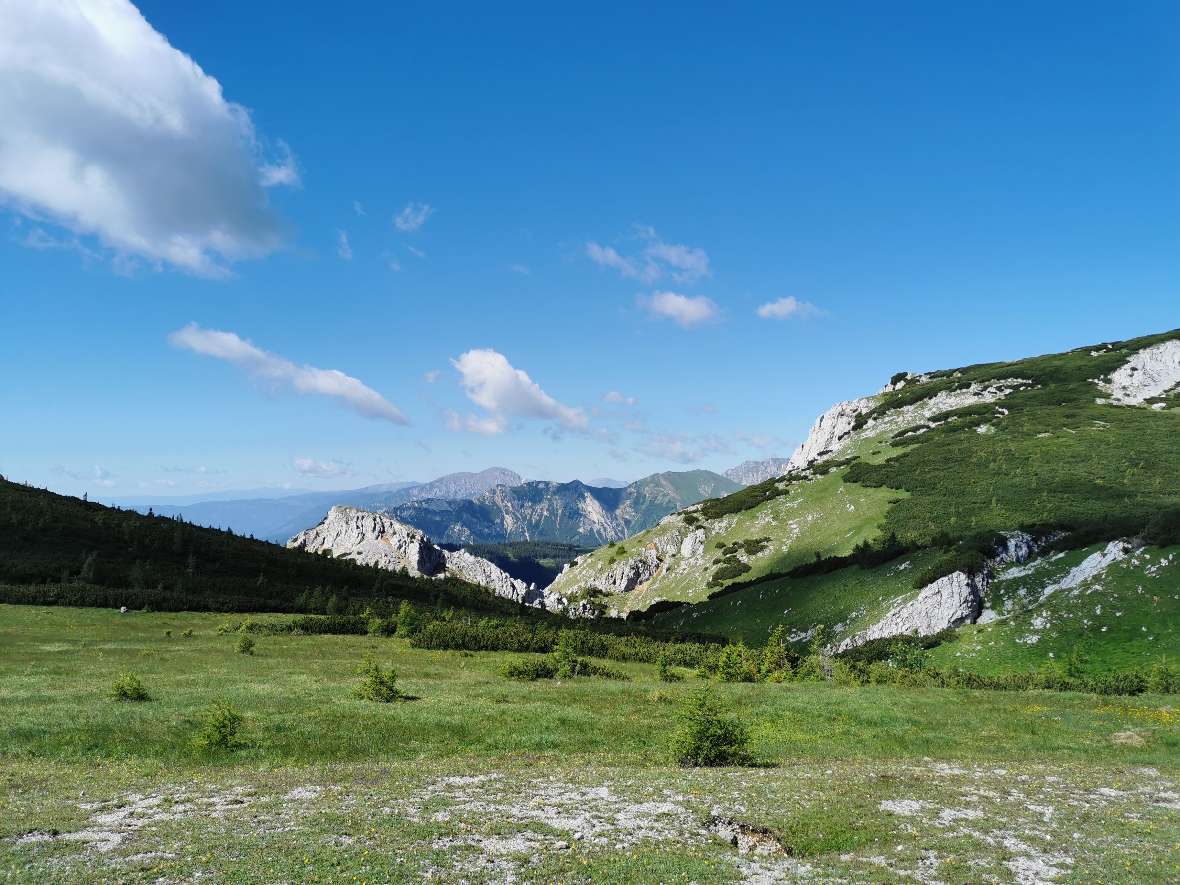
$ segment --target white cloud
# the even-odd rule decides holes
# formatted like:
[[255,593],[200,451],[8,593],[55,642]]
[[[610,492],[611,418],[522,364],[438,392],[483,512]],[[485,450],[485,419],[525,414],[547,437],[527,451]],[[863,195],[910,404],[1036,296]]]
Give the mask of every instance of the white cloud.
[[[546,393],[524,371],[514,368],[503,355],[492,349],[474,349],[466,352],[451,362],[461,375],[460,383],[469,399],[488,413],[484,416],[468,416],[463,423],[467,430],[484,434],[496,434],[506,430],[511,418],[531,418],[554,421],[566,429],[584,431],[588,425],[588,419],[582,410],[564,405]],[[456,425],[458,416],[449,422],[452,428]]]
[[354,475],[348,463],[333,459],[325,461],[318,461],[309,457],[297,457],[293,459],[293,467],[301,476],[322,478],[331,477],[345,477]]
[[[653,282],[658,276],[658,270],[655,266],[643,267],[635,261],[624,257],[612,247],[601,245],[595,242],[587,242],[586,247],[587,256],[595,263],[601,266],[617,270],[622,276],[633,279],[640,279],[646,282]],[[649,277],[651,273],[655,273],[654,277]]]
[[638,280],[650,284],[666,276],[680,283],[690,283],[711,274],[707,253],[702,249],[663,241],[652,227],[637,226],[638,237],[646,243],[639,255],[633,257],[624,256],[614,248],[591,241],[586,244],[586,255],[598,265],[616,270],[625,278]]
[[337,230],[337,253],[340,258],[344,260],[351,260],[353,256],[352,249],[348,237],[347,232],[343,230]]
[[531,269],[525,265],[517,263],[519,264],[511,264],[509,267],[510,270],[518,274],[525,276],[531,276]]
[[422,250],[411,245],[406,245],[407,250],[420,259],[426,259],[426,253]]
[[89,482],[104,487],[111,487],[116,485],[114,474],[102,466],[94,465],[89,471],[81,471],[70,469],[60,465],[56,465],[50,469],[55,473],[79,481]]
[[641,303],[652,313],[657,316],[670,319],[686,328],[702,324],[716,318],[720,312],[717,306],[710,298],[702,296],[692,297],[669,291],[656,291],[649,297],[640,299]]
[[604,402],[615,404],[621,404],[629,406],[635,405],[637,401],[635,397],[631,396],[627,396],[616,390],[610,390],[603,397]]
[[359,216],[365,216],[366,212],[362,203],[358,200],[354,200],[352,204],[355,214]]
[[423,378],[427,383],[431,384],[436,383],[440,376],[440,370],[431,370],[424,373]]
[[322,369],[306,365],[299,365],[287,359],[263,350],[232,332],[203,329],[193,322],[168,336],[173,346],[227,361],[243,369],[256,379],[279,389],[287,388],[297,393],[321,395],[335,398],[359,414],[400,424],[409,424],[398,408],[357,379],[334,369]]
[[800,301],[793,296],[789,296],[765,303],[758,307],[756,312],[759,317],[766,319],[786,319],[794,317],[806,317],[818,314],[819,310],[815,305],[805,301]]
[[246,109],[223,98],[221,85],[149,24],[128,0],[75,0],[68,2],[0,1],[0,202],[23,214],[62,225],[77,234],[93,236],[118,255],[130,255],[204,275],[223,275],[230,261],[266,255],[281,246],[280,224],[266,201],[266,186],[298,183],[297,167],[288,147],[278,142],[278,160],[267,159]]
[[417,231],[423,226],[434,210],[429,204],[409,202],[404,208],[394,219],[394,224],[399,231],[410,233]]

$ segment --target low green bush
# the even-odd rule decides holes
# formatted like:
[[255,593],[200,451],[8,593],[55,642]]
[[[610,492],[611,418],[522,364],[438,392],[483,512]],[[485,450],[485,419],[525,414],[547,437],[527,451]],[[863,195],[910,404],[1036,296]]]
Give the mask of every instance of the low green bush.
[[707,767],[749,765],[753,762],[749,747],[749,732],[741,722],[730,716],[706,688],[688,697],[682,712],[680,727],[672,740],[672,756],[678,764],[684,767]]
[[237,650],[239,654],[248,655],[253,655],[256,643],[254,639],[248,636],[242,636],[237,643]]
[[145,702],[150,700],[150,696],[141,680],[131,673],[123,673],[113,684],[110,691],[111,698],[118,701]]
[[361,680],[353,689],[353,695],[359,699],[382,703],[390,703],[406,697],[397,686],[397,676],[393,667],[383,668],[373,660],[368,660],[358,670]]
[[232,706],[225,702],[217,702],[207,709],[203,715],[201,727],[193,742],[198,749],[210,751],[230,751],[245,745],[239,736],[244,722],[243,716]]

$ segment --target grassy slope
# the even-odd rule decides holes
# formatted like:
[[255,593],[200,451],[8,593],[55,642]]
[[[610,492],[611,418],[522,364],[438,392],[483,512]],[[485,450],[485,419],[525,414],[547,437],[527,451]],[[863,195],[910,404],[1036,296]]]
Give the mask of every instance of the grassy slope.
[[[710,550],[731,540],[771,536],[776,550],[751,559],[752,571],[737,578],[742,581],[787,568],[813,554],[847,553],[857,541],[896,532],[901,539],[924,543],[943,531],[957,537],[986,530],[1011,530],[1025,525],[1123,519],[1139,525],[1161,508],[1180,506],[1180,459],[1174,441],[1180,437],[1180,411],[1175,394],[1163,410],[1095,403],[1102,393],[1092,380],[1108,375],[1137,350],[1180,335],[1177,331],[1111,345],[1007,363],[995,363],[936,373],[927,381],[874,397],[876,417],[885,421],[860,428],[838,458],[858,458],[852,465],[755,508],[706,523]],[[711,567],[677,572],[674,558],[667,574],[627,598],[609,600],[625,609],[644,609],[660,598],[698,601],[697,607],[657,615],[656,623],[727,633],[757,642],[779,621],[800,632],[817,623],[846,625],[845,635],[914,590],[888,566],[872,574],[853,569],[814,578],[777,581],[704,602]],[[1033,383],[992,404],[967,405],[944,417],[944,423],[918,434],[895,438],[899,411],[968,385],[1015,378]],[[1068,647],[1080,637],[1093,646],[1092,658],[1114,661],[1149,658],[1152,647],[1131,643],[1113,625],[1100,629],[1112,615],[1094,617],[1096,636],[1079,620],[1064,618],[1056,645]],[[955,658],[989,668],[1009,652],[1021,664],[1046,660],[1049,644],[1031,647],[1004,639],[993,656],[981,652]],[[590,558],[588,571],[603,567],[618,551],[600,549]],[[668,526],[630,540],[627,547],[643,544]],[[1170,572],[1161,581],[1175,592],[1180,576]],[[1006,635],[1017,628],[1000,625],[987,632]],[[837,506],[840,501],[856,502],[852,510]],[[1180,650],[1163,641],[1162,650]],[[1163,608],[1160,617],[1175,616]]]
[[[714,589],[705,586],[721,548],[733,542],[772,536],[774,543],[750,559],[751,571],[741,576],[744,581],[813,559],[817,552],[822,555],[845,553],[860,541],[874,537],[890,502],[898,498],[898,493],[885,489],[869,489],[843,483],[837,473],[793,486],[791,492],[734,516],[710,522],[704,569],[684,569],[673,559],[665,575],[625,597],[614,597],[609,601],[625,610],[642,610],[661,598],[694,602],[704,599]],[[609,567],[612,561],[675,529],[666,524],[613,547],[597,548],[580,568],[591,572]]]
[[[752,726],[758,756],[781,767],[749,771],[695,772],[670,767],[665,748],[675,722],[676,701],[694,686],[659,684],[650,665],[626,665],[631,682],[511,683],[495,675],[506,656],[415,651],[396,638],[261,636],[254,658],[234,653],[234,637],[216,635],[217,616],[0,606],[0,845],[0,878],[20,882],[149,881],[205,878],[220,881],[419,881],[431,870],[442,880],[496,881],[513,869],[524,882],[734,881],[753,875],[749,860],[703,830],[701,823],[714,807],[783,833],[797,858],[766,862],[810,864],[812,877],[886,883],[933,862],[942,881],[1012,880],[1012,858],[1069,856],[1057,865],[1080,881],[1163,882],[1176,875],[1177,818],[1164,804],[1179,775],[1180,737],[1174,699],[1147,696],[1114,701],[1081,695],[968,692],[822,685],[718,685],[714,690]],[[228,755],[200,756],[189,743],[202,707],[226,697],[246,713],[248,747]],[[397,665],[403,687],[422,699],[387,707],[350,698],[355,665],[372,653]],[[35,830],[69,833],[123,826],[127,840],[106,853],[66,840],[21,845],[13,838]],[[143,705],[109,702],[104,689],[124,669],[140,674],[155,699]],[[588,808],[610,838],[576,843],[571,830]],[[919,820],[884,811],[881,802],[915,802]],[[936,824],[944,809],[978,810],[976,819]],[[495,846],[524,834],[535,840],[504,854]],[[1142,745],[1112,741],[1130,728]],[[133,809],[143,796],[156,803],[144,814]],[[207,802],[215,796],[232,798],[219,812]],[[112,811],[114,824],[93,817]]]

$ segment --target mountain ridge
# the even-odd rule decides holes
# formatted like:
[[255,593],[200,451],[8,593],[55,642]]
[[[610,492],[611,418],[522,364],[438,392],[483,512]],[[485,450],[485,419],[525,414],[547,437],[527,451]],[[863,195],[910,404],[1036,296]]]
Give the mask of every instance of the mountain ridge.
[[[625,542],[581,556],[556,579],[551,589],[571,598],[597,599],[608,614],[648,613],[662,627],[719,630],[757,641],[777,622],[787,623],[800,638],[823,631],[835,646],[858,634],[877,638],[920,623],[956,627],[965,635],[983,629],[1006,644],[1039,642],[1037,629],[1016,635],[1037,617],[1038,601],[1025,597],[1000,620],[980,625],[988,601],[1026,566],[1002,553],[1015,538],[1026,537],[1032,560],[1098,556],[1106,543],[1130,551],[1080,582],[1081,592],[1098,592],[1164,574],[1176,581],[1165,546],[1180,535],[1167,521],[1180,525],[1180,462],[1174,442],[1180,432],[1180,332],[1176,331],[1036,357],[912,375],[900,372],[877,393],[838,403],[818,417],[784,475],[684,509]],[[1109,612],[1143,608],[1134,597],[1088,619],[1116,636]],[[1074,625],[1098,647],[1111,649],[1098,627]],[[1075,598],[1044,585],[1045,607]],[[1165,609],[1174,592],[1151,603]],[[1180,642],[1170,624],[1167,642]]]
[[620,488],[596,488],[577,480],[569,482],[530,481],[514,486],[497,486],[470,500],[421,499],[385,509],[395,519],[423,530],[438,543],[463,544],[542,540],[588,545],[622,539],[647,528],[674,511],[695,502],[738,489],[738,484],[708,470],[657,473]]

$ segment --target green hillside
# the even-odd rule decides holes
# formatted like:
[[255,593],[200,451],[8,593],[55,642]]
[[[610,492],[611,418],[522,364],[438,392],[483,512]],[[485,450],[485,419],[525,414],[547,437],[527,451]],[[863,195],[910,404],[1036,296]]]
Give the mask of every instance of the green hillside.
[[[969,623],[936,652],[943,662],[986,670],[1019,669],[1071,652],[1114,663],[1180,651],[1174,629],[1180,573],[1171,567],[1167,545],[1180,542],[1180,403],[1176,388],[1113,403],[1108,382],[1172,384],[1180,330],[1041,357],[912,375],[901,373],[879,394],[839,405],[824,417],[830,436],[808,441],[814,460],[786,475],[686,509],[648,532],[580,558],[552,588],[575,598],[592,598],[616,614],[645,613],[663,627],[718,632],[760,643],[781,622],[802,641],[819,625],[832,643],[853,636],[918,596],[920,589],[958,571],[983,588],[984,597],[1005,593],[1007,564],[992,561],[1008,533],[1027,532],[1042,558],[1060,569],[1121,538],[1136,552],[1085,582],[1081,592],[1111,597],[1103,608],[1084,616],[1077,593],[1040,595],[1055,580],[1054,569],[1032,570],[1024,601],[991,623]],[[1051,618],[1054,628],[1027,641],[1035,618]]]

